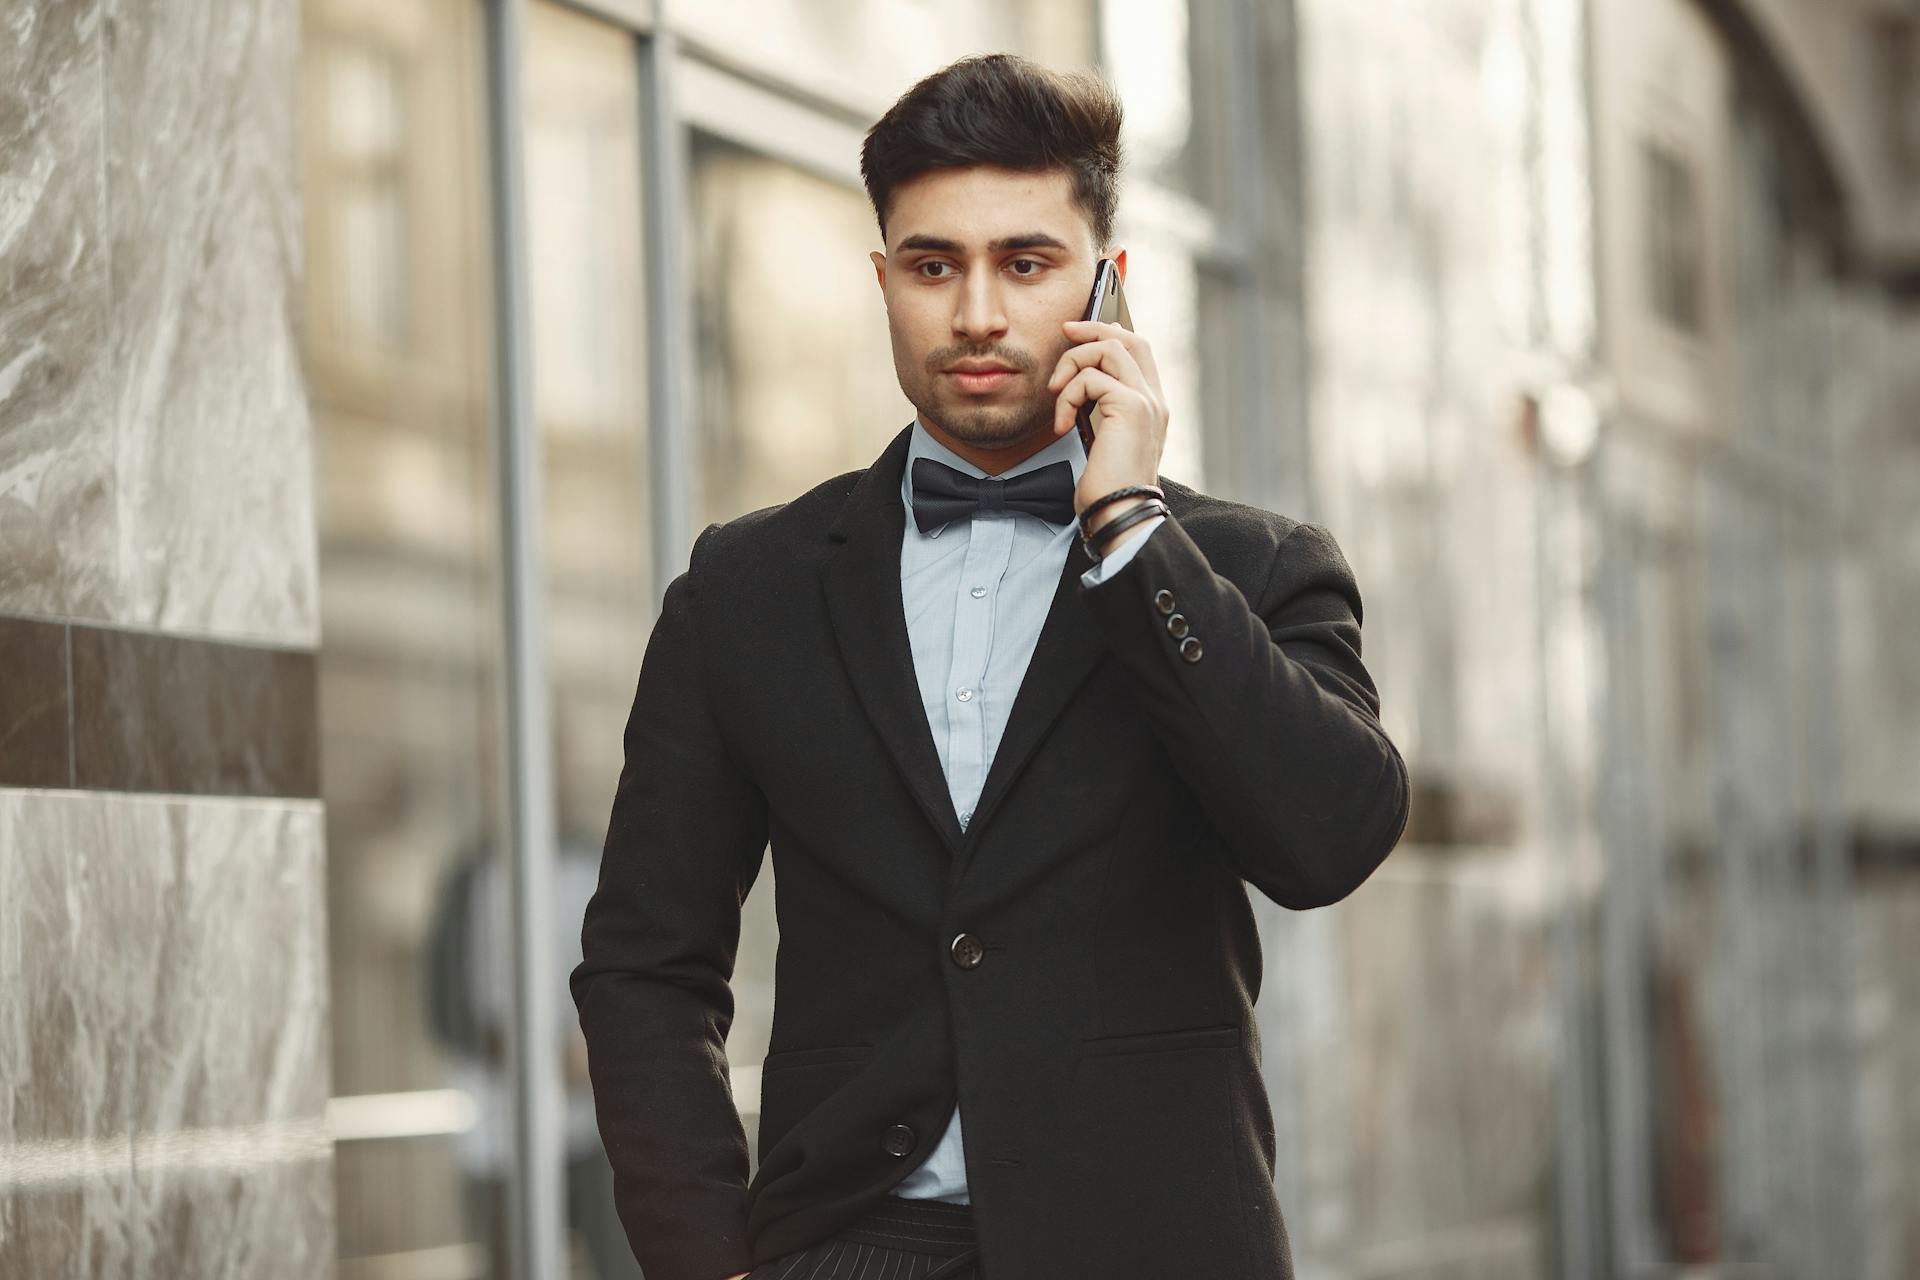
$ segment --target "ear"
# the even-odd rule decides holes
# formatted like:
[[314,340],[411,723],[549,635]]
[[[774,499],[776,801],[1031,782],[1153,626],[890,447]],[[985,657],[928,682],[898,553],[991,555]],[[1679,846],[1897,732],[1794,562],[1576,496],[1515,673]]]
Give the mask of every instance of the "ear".
[[1126,278],[1127,264],[1127,252],[1125,248],[1121,248],[1105,255],[1114,259],[1118,276],[1123,284]]
[[870,258],[874,266],[878,283],[884,292],[886,258],[885,254],[879,251],[870,252]]

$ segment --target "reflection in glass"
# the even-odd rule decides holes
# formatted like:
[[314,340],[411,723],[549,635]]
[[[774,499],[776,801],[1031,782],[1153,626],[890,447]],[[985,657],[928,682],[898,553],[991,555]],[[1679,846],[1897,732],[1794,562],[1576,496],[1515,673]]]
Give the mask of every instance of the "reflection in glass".
[[[595,885],[610,809],[623,760],[623,730],[652,619],[640,165],[640,114],[635,47],[626,33],[556,6],[538,3],[527,10],[525,129],[534,406],[541,453],[545,623],[553,715],[556,838],[552,972],[565,977],[579,961],[581,919]],[[562,1055],[567,1204],[572,1273],[579,1280],[637,1280],[640,1274],[614,1208],[611,1171],[599,1139],[576,1008],[565,993],[558,999],[552,1051]]]
[[479,5],[431,0],[315,0],[304,7],[303,126],[308,279],[306,360],[314,416],[323,644],[319,653],[323,784],[327,823],[339,1272],[342,1277],[502,1275],[508,1135],[474,1083],[505,1055],[505,974],[486,965],[504,934],[504,904],[483,890],[498,847],[499,569],[490,430],[490,288],[484,188]]
[[879,113],[917,79],[964,55],[990,50],[1012,50],[1058,68],[1090,66],[1094,56],[1095,0],[970,0],[963,4],[933,4],[908,0],[705,0],[673,6],[673,24],[690,42],[725,50],[729,61]]
[[691,151],[693,206],[689,231],[693,242],[700,422],[694,528],[789,499],[829,476],[870,464],[893,434],[912,421],[914,410],[898,389],[882,297],[868,253],[881,247],[871,207],[858,189],[840,186],[731,144],[696,133]]

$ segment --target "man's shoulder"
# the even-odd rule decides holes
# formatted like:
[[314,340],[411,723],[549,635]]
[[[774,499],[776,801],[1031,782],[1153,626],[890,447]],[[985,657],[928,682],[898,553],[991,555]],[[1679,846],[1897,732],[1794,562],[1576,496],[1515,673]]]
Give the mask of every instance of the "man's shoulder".
[[1246,558],[1250,564],[1269,566],[1287,538],[1304,522],[1265,508],[1212,495],[1163,476],[1157,481],[1166,493],[1170,512],[1196,544],[1211,556],[1216,553]]
[[1305,583],[1322,585],[1331,580],[1357,596],[1353,603],[1358,617],[1359,603],[1353,569],[1328,526],[1199,492],[1188,487],[1163,481],[1171,511],[1214,570],[1236,584],[1248,600],[1261,607]]
[[827,478],[787,501],[765,506],[707,526],[696,539],[692,560],[695,567],[711,559],[725,565],[738,565],[742,557],[762,561],[771,555],[780,555],[789,566],[794,555],[825,542],[826,533],[865,470],[855,469]]

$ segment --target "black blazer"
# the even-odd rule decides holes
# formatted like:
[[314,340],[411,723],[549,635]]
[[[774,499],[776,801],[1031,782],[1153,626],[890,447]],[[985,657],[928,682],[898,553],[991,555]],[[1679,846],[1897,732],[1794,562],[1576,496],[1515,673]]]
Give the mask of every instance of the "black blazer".
[[[1160,479],[1173,516],[1114,577],[1090,589],[1078,581],[1091,562],[1075,538],[970,825],[962,833],[920,700],[900,594],[901,480],[911,423],[869,468],[831,478],[789,502],[706,528],[666,593],[639,672],[597,890],[584,915],[583,960],[571,975],[620,1217],[649,1280],[719,1280],[836,1234],[928,1157],[959,1100],[970,1191],[986,1280],[1248,1280],[1291,1275],[1287,1234],[1274,1192],[1275,1135],[1252,1014],[1263,962],[1245,883],[1293,910],[1339,902],[1366,879],[1401,837],[1410,796],[1404,762],[1377,722],[1378,695],[1360,656],[1361,601],[1351,570],[1326,530]],[[770,844],[777,874],[776,1003],[752,1180],[725,1052],[741,908]]]

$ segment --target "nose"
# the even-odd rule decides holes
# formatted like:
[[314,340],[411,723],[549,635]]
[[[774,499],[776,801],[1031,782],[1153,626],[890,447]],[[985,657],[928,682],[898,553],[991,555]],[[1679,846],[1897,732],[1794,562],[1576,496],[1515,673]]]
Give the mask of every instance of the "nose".
[[997,281],[991,271],[975,271],[968,274],[957,293],[955,311],[952,322],[955,334],[976,342],[1003,336],[1007,329],[1007,322]]

